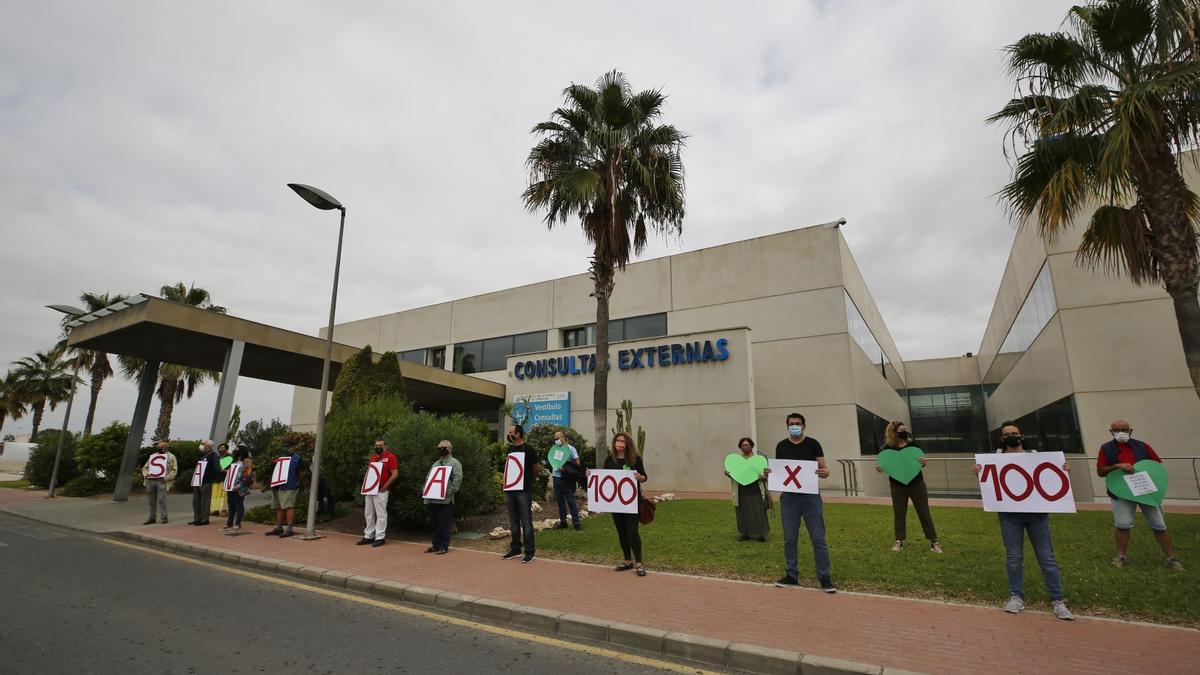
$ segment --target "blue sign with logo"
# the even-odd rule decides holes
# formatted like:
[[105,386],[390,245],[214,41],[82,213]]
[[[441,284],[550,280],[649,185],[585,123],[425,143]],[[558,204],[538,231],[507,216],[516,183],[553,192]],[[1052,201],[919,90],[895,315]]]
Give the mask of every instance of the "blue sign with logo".
[[527,430],[538,424],[547,424],[564,427],[570,427],[570,392],[557,392],[553,393],[537,394],[514,398],[512,416],[516,421],[526,416],[526,400],[528,404],[528,416],[524,424]]

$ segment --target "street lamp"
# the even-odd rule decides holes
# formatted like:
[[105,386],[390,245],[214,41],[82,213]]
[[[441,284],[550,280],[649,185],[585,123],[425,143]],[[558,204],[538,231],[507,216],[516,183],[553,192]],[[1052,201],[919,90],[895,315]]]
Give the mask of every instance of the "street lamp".
[[[67,433],[79,371],[80,363],[79,359],[75,359],[74,369],[72,375],[71,390],[68,398],[63,421],[59,434],[56,453],[48,489],[48,498],[54,498],[59,467]],[[45,306],[48,308],[64,314],[73,319],[86,315],[86,311],[72,306],[56,304]]]
[[317,414],[317,426],[311,475],[311,481],[305,534],[301,538],[307,540],[320,538],[315,529],[320,461],[322,449],[329,376],[333,343],[334,325],[346,209],[338,200],[320,189],[307,185],[289,182],[289,187],[308,203],[318,209],[325,210],[337,210],[341,212],[331,300]]

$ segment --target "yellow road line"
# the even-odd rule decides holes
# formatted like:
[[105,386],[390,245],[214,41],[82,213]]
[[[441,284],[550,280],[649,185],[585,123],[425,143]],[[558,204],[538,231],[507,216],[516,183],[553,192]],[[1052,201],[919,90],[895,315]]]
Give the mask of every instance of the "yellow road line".
[[436,613],[289,580],[247,571],[234,566],[226,566],[111,539],[101,539],[107,543],[200,566],[209,567],[224,574],[235,574],[247,578],[379,608],[443,623],[481,631],[501,636],[644,666],[682,673],[695,673],[699,675],[717,675],[716,671],[710,671],[652,658],[513,630],[471,620]]

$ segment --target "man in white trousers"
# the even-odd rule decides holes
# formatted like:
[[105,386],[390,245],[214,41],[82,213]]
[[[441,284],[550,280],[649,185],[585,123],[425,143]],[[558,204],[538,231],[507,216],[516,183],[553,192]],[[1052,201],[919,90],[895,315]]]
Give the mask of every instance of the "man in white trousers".
[[363,537],[357,544],[379,547],[385,544],[388,517],[387,510],[389,489],[398,476],[398,460],[388,447],[386,440],[380,438],[374,442],[374,453],[370,459],[370,464],[382,464],[378,476],[374,475],[375,469],[369,465],[363,486],[369,486],[378,481],[378,493],[371,495],[364,495],[364,508],[366,525]]

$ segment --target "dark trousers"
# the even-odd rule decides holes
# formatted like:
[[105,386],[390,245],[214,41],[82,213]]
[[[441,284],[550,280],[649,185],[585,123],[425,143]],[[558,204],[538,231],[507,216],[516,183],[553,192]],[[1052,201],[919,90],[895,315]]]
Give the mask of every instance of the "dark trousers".
[[432,523],[432,547],[436,550],[448,550],[450,542],[454,509],[453,503],[443,504],[431,503],[427,505]]
[[192,501],[194,515],[193,522],[202,523],[209,523],[212,491],[212,484],[206,483],[198,487],[193,487],[193,497]]
[[798,536],[801,520],[803,520],[811,540],[814,554],[815,568],[818,577],[828,577],[831,572],[830,554],[826,541],[826,531],[823,516],[823,504],[819,494],[805,494],[785,492],[780,495],[781,516],[784,540],[784,548],[786,571],[789,576],[798,577]]
[[228,506],[228,514],[226,527],[231,527],[235,525],[240,526],[244,515],[245,505],[245,497],[237,490],[232,492],[227,492]]
[[530,494],[524,491],[505,491],[506,510],[508,514],[511,537],[510,551],[515,552],[523,550],[528,554],[533,554],[535,550],[534,527],[533,529]]
[[612,518],[618,534],[619,541],[625,560],[634,559],[637,563],[642,563],[642,544],[639,532],[639,513],[613,513]]
[[890,489],[894,515],[894,526],[895,538],[902,541],[906,539],[906,529],[907,507],[910,499],[919,518],[925,537],[932,542],[938,540],[935,527],[930,513],[927,488],[925,481],[921,481],[905,485],[890,481]]
[[566,525],[568,509],[575,526],[580,523],[579,512],[575,495],[575,480],[563,477],[553,477],[553,486],[559,514],[560,524]]

